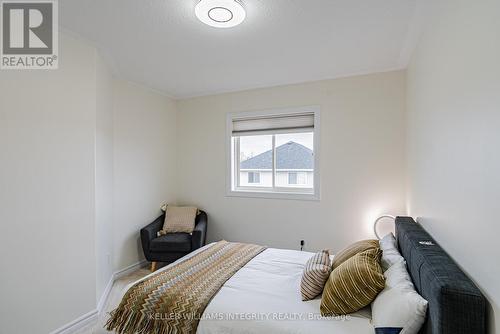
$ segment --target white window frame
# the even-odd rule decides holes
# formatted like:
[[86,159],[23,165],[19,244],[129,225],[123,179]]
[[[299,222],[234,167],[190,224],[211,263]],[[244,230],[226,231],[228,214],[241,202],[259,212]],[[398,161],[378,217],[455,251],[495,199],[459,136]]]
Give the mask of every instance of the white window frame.
[[[228,113],[226,119],[226,158],[227,162],[226,169],[226,195],[236,197],[264,198],[277,199],[310,200],[319,201],[321,196],[320,187],[320,106],[305,106],[304,107],[277,109],[258,111]],[[234,146],[232,138],[233,126],[233,119],[249,117],[266,117],[302,114],[305,112],[312,112],[314,116],[313,146],[314,156],[314,179],[312,191],[302,188],[276,188],[273,183],[273,188],[257,187],[237,187],[238,182],[237,180],[240,176],[238,171],[239,167],[238,160],[234,158],[240,156],[236,151],[238,147]],[[275,136],[273,136],[273,149],[275,149]]]

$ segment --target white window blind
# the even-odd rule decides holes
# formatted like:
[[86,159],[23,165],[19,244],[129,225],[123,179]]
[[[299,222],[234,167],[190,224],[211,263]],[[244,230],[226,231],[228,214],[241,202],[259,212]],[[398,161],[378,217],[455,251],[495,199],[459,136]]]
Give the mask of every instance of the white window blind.
[[266,116],[243,118],[234,118],[232,121],[232,136],[244,136],[262,134],[270,134],[296,132],[309,132],[314,130],[314,112],[308,113],[307,112],[298,114]]

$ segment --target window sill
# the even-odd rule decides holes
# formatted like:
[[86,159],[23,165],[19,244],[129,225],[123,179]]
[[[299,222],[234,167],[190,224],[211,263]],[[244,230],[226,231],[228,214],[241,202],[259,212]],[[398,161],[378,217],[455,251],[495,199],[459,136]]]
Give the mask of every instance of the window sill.
[[287,192],[275,192],[263,191],[241,190],[231,190],[226,193],[226,197],[238,197],[255,198],[276,199],[297,200],[316,201],[320,201],[320,197],[319,194],[313,193],[301,193],[295,192],[291,193]]

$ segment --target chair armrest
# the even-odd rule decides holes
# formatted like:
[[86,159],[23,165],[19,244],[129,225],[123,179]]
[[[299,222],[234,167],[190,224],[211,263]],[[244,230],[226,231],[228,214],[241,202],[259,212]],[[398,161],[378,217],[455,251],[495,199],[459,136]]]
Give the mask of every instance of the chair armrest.
[[141,229],[140,233],[142,246],[144,253],[145,257],[149,260],[150,248],[150,241],[157,237],[157,232],[162,228],[164,221],[165,217],[164,213],[154,221],[145,227]]
[[195,227],[192,234],[192,240],[191,238],[192,246],[192,251],[193,251],[205,245],[206,240],[207,226],[207,220],[208,222],[207,214],[203,211],[201,211],[199,215],[196,218]]

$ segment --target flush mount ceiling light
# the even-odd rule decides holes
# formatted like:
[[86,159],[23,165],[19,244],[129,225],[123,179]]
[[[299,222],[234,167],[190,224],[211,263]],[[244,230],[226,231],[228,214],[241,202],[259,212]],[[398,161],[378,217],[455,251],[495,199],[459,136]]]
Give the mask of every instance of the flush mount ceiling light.
[[236,26],[243,22],[246,16],[246,13],[240,1],[236,0],[200,0],[195,9],[195,13],[200,21],[208,25],[219,28],[228,28]]

